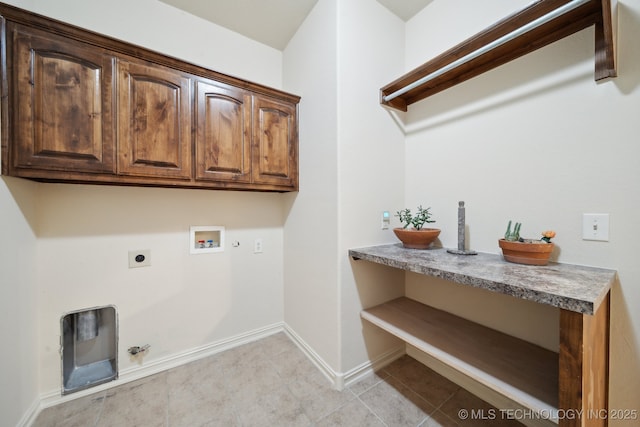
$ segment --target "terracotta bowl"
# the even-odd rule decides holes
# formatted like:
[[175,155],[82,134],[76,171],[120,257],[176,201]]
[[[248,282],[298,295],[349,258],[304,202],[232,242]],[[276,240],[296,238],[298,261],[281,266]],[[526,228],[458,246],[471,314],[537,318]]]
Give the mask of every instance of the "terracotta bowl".
[[414,229],[394,228],[393,230],[395,234],[402,243],[405,248],[418,249],[427,249],[431,244],[439,235],[441,231],[440,229],[430,228],[425,228],[418,230]]
[[551,254],[555,246],[553,243],[545,243],[517,242],[507,241],[504,239],[499,239],[499,245],[502,250],[504,259],[509,262],[530,265],[547,265]]

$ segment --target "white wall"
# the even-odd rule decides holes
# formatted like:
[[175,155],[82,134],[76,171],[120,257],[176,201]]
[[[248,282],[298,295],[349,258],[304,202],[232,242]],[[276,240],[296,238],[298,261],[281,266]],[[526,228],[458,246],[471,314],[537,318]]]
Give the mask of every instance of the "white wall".
[[[465,200],[471,248],[499,254],[497,239],[503,234],[509,218],[523,223],[521,235],[536,237],[543,229],[556,229],[560,252],[557,261],[614,268],[619,271],[619,282],[612,291],[610,408],[617,409],[637,409],[640,392],[640,287],[640,271],[635,256],[635,244],[630,235],[637,226],[637,213],[640,208],[640,148],[638,144],[640,100],[640,47],[634,42],[640,38],[640,4],[625,0],[619,2],[618,77],[602,84],[593,82],[594,55],[593,29],[588,29],[411,106],[406,122],[409,132],[406,139],[406,205],[430,204],[442,230],[441,239],[444,246],[455,247],[457,201]],[[532,304],[407,274],[407,291],[409,295],[549,347],[557,347],[557,312]],[[474,33],[529,3],[495,0],[480,5],[471,0],[436,0],[407,24],[407,65],[411,68],[469,37],[470,16]],[[585,241],[581,237],[582,214],[591,212],[611,214],[610,241],[606,243]],[[610,425],[636,425],[612,421]]]
[[285,196],[291,207],[285,225],[284,266],[285,323],[306,341],[323,360],[336,371],[339,364],[339,343],[337,265],[336,266],[338,214],[337,209],[338,175],[337,105],[336,8],[335,0],[320,0],[310,13],[284,52],[284,80],[288,88],[301,96],[299,123],[299,145],[300,193]]
[[[282,267],[282,198],[280,194],[174,189],[128,188],[58,184],[43,184],[39,189],[38,261],[40,336],[39,354],[41,370],[40,387],[44,392],[60,387],[58,342],[60,319],[63,313],[82,308],[114,304],[119,314],[119,366],[121,371],[136,368],[138,362],[128,357],[126,351],[129,346],[150,344],[151,348],[143,362],[148,363],[169,358],[240,334],[283,321]],[[190,255],[189,250],[189,229],[190,225],[222,225],[226,227],[226,247],[223,253]],[[128,269],[128,250],[151,249],[151,267]],[[253,255],[253,239],[263,238],[264,253]],[[230,247],[233,240],[240,241],[240,247]]]
[[[283,195],[267,193],[49,184],[38,184],[18,179],[4,178],[0,192],[1,221],[2,312],[19,328],[13,332],[2,328],[2,341],[8,345],[20,340],[3,365],[2,405],[0,425],[14,425],[39,395],[55,396],[60,390],[59,318],[70,310],[115,303],[119,317],[119,370],[132,372],[147,366],[283,320],[283,226],[287,208]],[[155,0],[133,1],[13,1],[9,3],[226,73],[277,88],[282,86],[282,53]],[[227,246],[224,254],[188,255],[188,231],[190,225],[222,225],[227,227]],[[130,249],[151,249],[152,267],[128,270],[127,255]],[[147,343],[152,345],[141,366],[127,356],[126,348]],[[264,253],[257,255],[252,252],[254,238],[263,238]],[[230,246],[233,239],[242,243],[237,249]]]
[[[35,230],[36,224],[37,202],[35,192],[38,184],[14,178],[2,176],[0,180],[0,309],[2,325],[0,329],[0,339],[8,350],[4,352],[0,366],[0,375],[3,379],[3,383],[0,387],[0,424],[13,426],[23,422],[27,416],[37,408],[39,394],[37,360],[38,337],[36,276],[37,256],[36,246],[37,242]],[[31,7],[34,1],[24,1],[24,7]]]
[[347,250],[351,247],[393,241],[391,230],[381,231],[381,212],[401,208],[403,193],[403,136],[396,126],[385,120],[388,116],[378,105],[377,89],[402,70],[404,24],[374,0],[352,1],[320,0],[285,50],[284,82],[287,87],[302,96],[300,122],[300,194],[290,196],[291,209],[285,227],[285,320],[337,374],[342,375],[368,360],[374,360],[399,343],[374,328],[362,324],[359,315],[362,308],[403,293],[404,287],[402,275],[390,269],[365,268],[349,260]]
[[[76,0],[32,0],[36,7],[34,11],[50,17],[172,56],[230,75],[280,89],[282,82],[282,52],[195,16],[157,0],[138,0],[134,1],[118,0],[103,1],[99,0],[80,1]],[[26,5],[20,6],[20,2],[13,0],[8,2],[27,9]]]
[[0,184],[0,318],[2,324],[0,336],[4,349],[0,366],[0,375],[2,382],[0,389],[0,425],[16,426],[34,403],[38,394],[37,341],[38,333],[36,280],[35,273],[37,262],[35,226],[37,206],[37,201],[34,195],[37,184],[10,177],[1,177]]
[[405,175],[404,171],[403,134],[379,103],[379,89],[399,74],[404,60],[403,44],[404,38],[404,23],[375,0],[355,0],[347,2],[338,1],[338,52],[339,172],[338,210],[339,218],[337,263],[339,267],[341,344],[341,370],[347,373],[367,359],[374,361],[390,349],[398,346],[398,342],[360,318],[361,310],[404,294],[402,272],[387,268],[372,268],[371,264],[348,259],[348,248],[387,243],[396,241],[391,229],[381,230],[382,211],[388,211],[392,214],[403,207]]

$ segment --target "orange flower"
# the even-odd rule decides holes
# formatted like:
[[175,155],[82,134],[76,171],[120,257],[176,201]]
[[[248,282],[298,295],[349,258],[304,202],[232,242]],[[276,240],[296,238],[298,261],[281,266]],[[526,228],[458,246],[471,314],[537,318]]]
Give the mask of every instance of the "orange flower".
[[550,239],[551,238],[555,237],[556,235],[555,231],[551,230],[547,230],[547,231],[542,232],[542,236]]

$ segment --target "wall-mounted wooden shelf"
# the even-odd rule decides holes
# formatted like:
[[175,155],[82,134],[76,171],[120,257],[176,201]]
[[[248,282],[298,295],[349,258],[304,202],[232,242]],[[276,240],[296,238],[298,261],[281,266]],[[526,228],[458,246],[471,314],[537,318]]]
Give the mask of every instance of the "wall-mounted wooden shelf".
[[383,106],[405,111],[409,105],[442,91],[586,28],[595,25],[595,81],[616,76],[615,53],[615,19],[612,18],[616,0],[591,0],[554,19],[508,41],[489,51],[392,99],[384,99],[399,90],[494,42],[524,26],[572,2],[572,0],[539,0],[522,10],[498,22],[382,88],[380,101]]
[[425,305],[405,297],[401,297],[363,311],[361,317],[456,370],[507,397],[521,407],[540,413],[553,413],[558,411],[558,386],[559,354],[443,311]]

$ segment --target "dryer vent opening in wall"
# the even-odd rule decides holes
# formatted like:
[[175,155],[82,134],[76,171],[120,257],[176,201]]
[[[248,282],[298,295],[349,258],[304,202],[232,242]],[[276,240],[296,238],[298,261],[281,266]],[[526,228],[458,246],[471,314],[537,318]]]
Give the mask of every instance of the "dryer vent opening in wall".
[[117,315],[115,307],[111,306],[97,307],[68,313],[61,318],[62,394],[67,394],[81,390],[116,379],[118,374],[117,363]]

